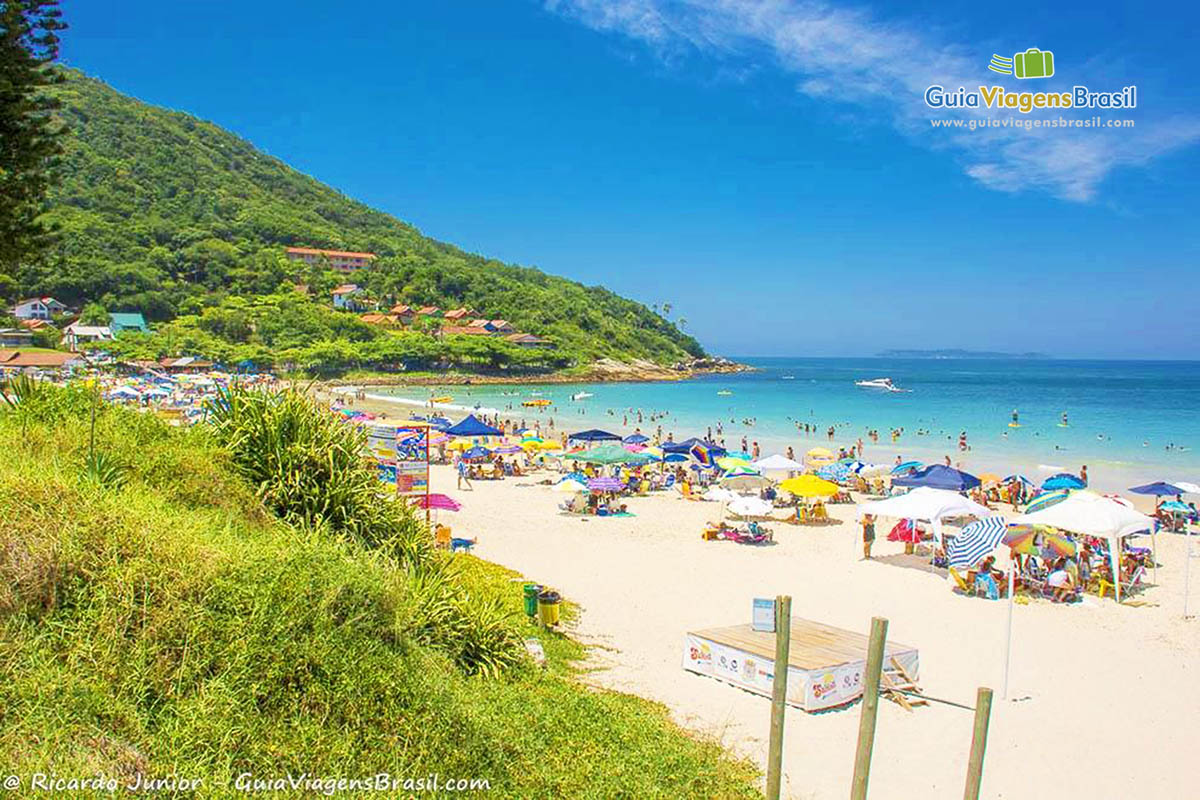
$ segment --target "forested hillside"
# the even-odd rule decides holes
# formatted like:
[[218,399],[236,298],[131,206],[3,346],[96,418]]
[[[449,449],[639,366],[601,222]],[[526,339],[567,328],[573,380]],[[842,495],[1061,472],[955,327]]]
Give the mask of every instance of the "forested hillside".
[[[219,127],[185,114],[146,105],[78,72],[66,71],[68,81],[54,89],[63,99],[62,119],[69,128],[61,181],[52,198],[51,222],[59,227],[59,244],[51,263],[26,267],[19,279],[22,294],[48,294],[75,305],[98,301],[109,311],[142,311],[151,322],[161,323],[181,317],[186,329],[198,327],[206,310],[226,313],[233,297],[257,306],[260,296],[273,295],[299,281],[313,288],[313,305],[326,305],[335,274],[306,274],[284,258],[284,247],[295,246],[371,251],[381,256],[373,268],[356,278],[381,302],[474,307],[482,316],[507,319],[522,330],[547,337],[557,345],[558,366],[606,357],[667,362],[704,354],[699,344],[657,313],[609,291],[471,254],[427,237],[408,224],[363,205],[294,170]],[[208,330],[227,345],[245,344]],[[306,347],[341,340],[309,340]],[[267,341],[250,341],[261,349],[273,346]]]

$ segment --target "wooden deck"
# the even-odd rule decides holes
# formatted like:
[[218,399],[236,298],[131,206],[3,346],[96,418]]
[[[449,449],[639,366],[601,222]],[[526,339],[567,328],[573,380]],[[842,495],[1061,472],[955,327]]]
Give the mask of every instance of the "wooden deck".
[[[789,666],[804,670],[817,670],[865,660],[870,636],[800,618],[792,618],[791,623],[791,634],[789,654]],[[692,635],[747,652],[765,659],[775,659],[775,634],[755,631],[747,624],[734,626],[690,631]],[[885,662],[895,653],[917,650],[916,648],[889,640],[885,646]]]

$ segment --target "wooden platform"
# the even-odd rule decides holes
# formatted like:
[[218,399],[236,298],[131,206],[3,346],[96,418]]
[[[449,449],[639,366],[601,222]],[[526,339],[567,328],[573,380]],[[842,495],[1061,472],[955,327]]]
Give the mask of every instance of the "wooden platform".
[[[861,681],[869,640],[867,635],[800,618],[792,618],[789,655],[788,703],[810,711],[820,710],[851,702],[861,695]],[[754,631],[749,624],[740,625],[691,631],[685,635],[683,666],[690,671],[710,676],[759,694],[770,695],[774,674],[775,634]],[[885,645],[885,665],[891,665],[913,681],[917,680],[919,660],[916,648],[889,640]]]

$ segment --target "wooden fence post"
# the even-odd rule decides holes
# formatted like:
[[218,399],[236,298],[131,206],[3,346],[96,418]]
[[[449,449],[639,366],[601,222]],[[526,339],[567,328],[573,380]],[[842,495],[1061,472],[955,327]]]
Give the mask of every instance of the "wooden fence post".
[[990,688],[978,687],[972,743],[969,758],[964,800],[978,800],[981,786],[984,757],[986,748],[993,692]]
[[782,751],[786,704],[787,678],[790,648],[790,630],[791,596],[777,596],[775,600],[775,656],[768,757],[767,800],[779,800],[782,780]]
[[880,683],[888,624],[887,618],[873,617],[865,673],[863,677],[863,697],[858,740],[851,791],[851,800],[862,800],[866,798],[878,708]]

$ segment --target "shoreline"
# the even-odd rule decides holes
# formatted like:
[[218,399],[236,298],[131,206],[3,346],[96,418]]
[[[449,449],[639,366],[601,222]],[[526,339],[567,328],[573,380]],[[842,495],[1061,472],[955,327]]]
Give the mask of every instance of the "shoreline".
[[657,382],[678,382],[711,375],[728,374],[739,374],[758,371],[757,367],[727,360],[712,366],[677,368],[642,362],[634,365],[602,359],[589,366],[587,371],[579,374],[549,373],[542,375],[500,375],[473,373],[447,372],[434,375],[406,375],[402,372],[393,374],[366,375],[354,378],[339,378],[317,381],[322,386],[416,386],[461,385],[518,386],[544,384],[555,385],[578,383],[598,383],[607,384]]
[[[576,430],[587,427],[599,427],[624,436],[634,432],[637,426],[624,424],[598,407],[557,405],[548,409],[512,407],[501,408],[489,403],[470,405],[460,402],[436,403],[410,396],[387,395],[370,391],[371,385],[357,384],[313,386],[330,395],[344,397],[360,387],[367,390],[364,398],[352,404],[388,419],[407,419],[413,411],[440,411],[451,415],[492,414],[543,426],[553,422],[559,430]],[[915,458],[928,464],[941,463],[947,454],[955,467],[976,474],[989,471],[1020,472],[1038,482],[1056,472],[1075,472],[1080,467],[1067,451],[1050,455],[1033,451],[1002,453],[985,446],[963,453],[933,437],[911,434],[894,443],[882,436],[879,442],[864,441],[865,462],[892,463],[899,454],[904,460]],[[1131,486],[1162,479],[1171,470],[1168,466],[1149,460],[1092,458],[1087,461],[1091,478],[1091,488],[1104,492],[1124,492]],[[829,440],[824,433],[781,435],[763,431],[726,431],[730,449],[737,449],[742,434],[758,442],[764,455],[785,451],[790,445],[798,455],[814,447],[836,448],[851,444],[859,434],[850,428],[851,423],[838,423],[834,440]],[[676,440],[703,435],[703,429],[693,427],[673,417],[656,423],[644,422],[643,433],[652,434],[657,424],[663,424],[664,434],[673,432]],[[402,391],[440,384],[402,384],[374,384]]]

